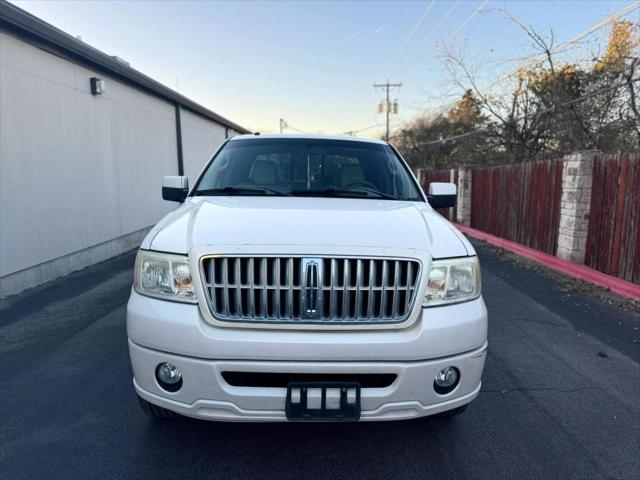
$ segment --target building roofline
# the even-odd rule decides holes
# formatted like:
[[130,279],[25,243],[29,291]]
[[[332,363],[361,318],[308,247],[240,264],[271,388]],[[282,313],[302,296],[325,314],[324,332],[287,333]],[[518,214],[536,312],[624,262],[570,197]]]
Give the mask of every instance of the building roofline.
[[48,23],[10,3],[5,0],[0,0],[0,31],[4,31],[20,38],[27,42],[68,60],[86,65],[115,77],[144,91],[155,95],[234,130],[240,133],[250,133],[247,129],[223,117],[169,88],[118,60],[70,35]]

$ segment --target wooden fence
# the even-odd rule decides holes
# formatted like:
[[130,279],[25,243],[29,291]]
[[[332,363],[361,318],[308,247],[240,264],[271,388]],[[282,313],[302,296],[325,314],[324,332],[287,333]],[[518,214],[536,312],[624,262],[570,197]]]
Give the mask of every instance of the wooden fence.
[[594,160],[593,171],[593,179],[585,261],[586,265],[603,272],[640,284],[640,157],[636,155],[600,155]]
[[[563,159],[557,159],[472,169],[471,196],[469,226],[553,255],[557,254],[563,182]],[[610,155],[598,154],[593,160],[593,165],[590,204],[587,211],[588,227],[586,234],[586,247],[582,246],[585,264],[593,269],[640,284],[640,154],[624,155]],[[431,182],[457,182],[459,170],[431,170],[423,172],[423,185],[426,193]],[[456,220],[456,209],[438,209],[442,215],[452,221]]]
[[547,160],[499,166],[472,170],[471,227],[499,236],[553,255],[556,253],[559,222],[562,181],[562,160]]

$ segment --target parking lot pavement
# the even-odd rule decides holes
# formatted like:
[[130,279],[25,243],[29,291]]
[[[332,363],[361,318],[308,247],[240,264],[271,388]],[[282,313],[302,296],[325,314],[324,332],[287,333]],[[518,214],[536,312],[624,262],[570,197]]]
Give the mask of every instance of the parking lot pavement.
[[427,419],[377,424],[224,424],[183,419],[158,422],[145,417],[139,409],[132,387],[125,331],[125,307],[130,287],[133,252],[0,303],[0,369],[1,423],[0,475],[3,479],[26,478],[336,478],[619,479],[640,479],[640,318],[589,295],[563,291],[555,279],[518,265],[482,245],[477,245],[483,268],[483,292],[490,314],[490,346],[481,394],[462,416],[451,419]]

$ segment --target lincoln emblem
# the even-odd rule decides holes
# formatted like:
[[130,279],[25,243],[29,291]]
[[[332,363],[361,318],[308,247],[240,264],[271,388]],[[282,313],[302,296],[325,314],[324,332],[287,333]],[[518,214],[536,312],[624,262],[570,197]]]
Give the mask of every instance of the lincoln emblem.
[[302,263],[302,317],[307,319],[320,318],[322,314],[322,281],[323,267],[322,260],[318,258],[303,258]]

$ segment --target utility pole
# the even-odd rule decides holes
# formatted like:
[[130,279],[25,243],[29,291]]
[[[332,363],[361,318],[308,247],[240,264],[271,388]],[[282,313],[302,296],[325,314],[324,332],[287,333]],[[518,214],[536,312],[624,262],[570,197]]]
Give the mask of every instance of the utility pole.
[[[389,129],[390,115],[392,108],[390,101],[390,97],[389,93],[391,88],[398,88],[402,86],[402,83],[390,83],[388,79],[387,79],[386,83],[380,84],[373,84],[373,88],[382,88],[386,90],[386,100],[383,109],[386,113],[386,133],[385,138],[388,142],[390,133]],[[393,105],[393,113],[397,113],[397,101]],[[379,107],[379,111],[381,110]]]

